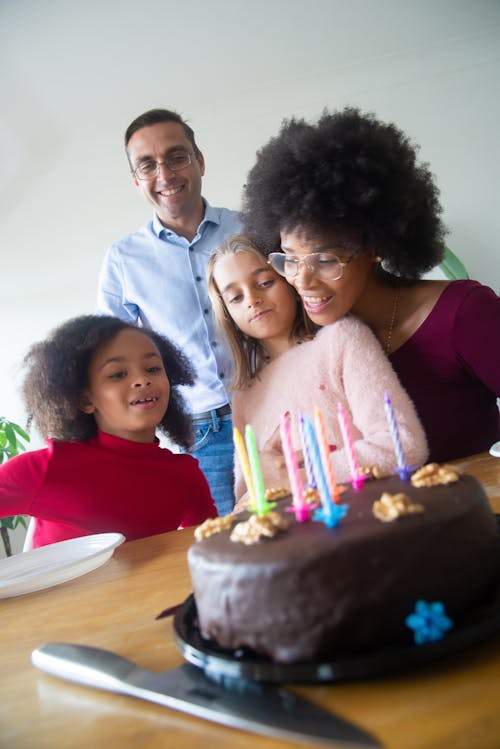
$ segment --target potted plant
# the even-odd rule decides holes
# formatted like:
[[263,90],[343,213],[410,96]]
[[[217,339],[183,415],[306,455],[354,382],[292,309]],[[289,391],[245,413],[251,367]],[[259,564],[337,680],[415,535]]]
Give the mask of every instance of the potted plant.
[[[10,421],[4,417],[0,417],[0,464],[26,450],[29,439],[28,434],[18,425]],[[11,556],[12,552],[9,534],[9,530],[13,530],[20,525],[27,527],[26,518],[21,515],[0,518],[0,533],[5,550],[6,556]]]

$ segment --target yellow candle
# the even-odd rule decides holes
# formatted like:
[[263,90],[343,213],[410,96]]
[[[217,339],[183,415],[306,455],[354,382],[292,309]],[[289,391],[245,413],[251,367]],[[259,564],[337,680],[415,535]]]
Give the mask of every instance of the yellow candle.
[[253,509],[256,509],[256,502],[255,493],[250,466],[247,453],[243,439],[239,430],[235,427],[233,430],[233,436],[236,450],[250,499]]

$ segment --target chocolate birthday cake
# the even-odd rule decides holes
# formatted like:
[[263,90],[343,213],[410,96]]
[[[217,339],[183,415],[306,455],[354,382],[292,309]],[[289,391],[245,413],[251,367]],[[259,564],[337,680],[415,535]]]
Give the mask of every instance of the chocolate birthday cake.
[[366,652],[396,642],[413,642],[414,632],[408,627],[408,617],[414,612],[417,601],[438,602],[452,623],[478,602],[499,575],[500,547],[496,522],[481,484],[474,478],[433,465],[425,467],[408,481],[393,477],[365,481],[361,489],[347,488],[339,497],[347,512],[335,528],[311,519],[299,523],[288,509],[290,498],[278,501],[275,508],[261,519],[249,512],[209,521],[197,529],[197,541],[189,548],[188,557],[201,634],[227,649],[249,648],[280,663],[291,663],[344,653]]

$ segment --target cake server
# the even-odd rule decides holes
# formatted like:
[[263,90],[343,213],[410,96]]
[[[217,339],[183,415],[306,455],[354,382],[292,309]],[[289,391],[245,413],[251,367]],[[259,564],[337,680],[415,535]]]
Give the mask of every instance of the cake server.
[[207,678],[202,670],[188,664],[162,672],[153,672],[138,667],[135,663],[107,650],[80,645],[61,643],[46,643],[34,650],[31,657],[33,665],[49,674],[84,685],[145,699],[189,714],[235,728],[296,742],[313,743],[323,746],[352,747],[381,747],[379,743],[364,730],[284,689],[246,680],[231,680],[230,686],[217,683]]

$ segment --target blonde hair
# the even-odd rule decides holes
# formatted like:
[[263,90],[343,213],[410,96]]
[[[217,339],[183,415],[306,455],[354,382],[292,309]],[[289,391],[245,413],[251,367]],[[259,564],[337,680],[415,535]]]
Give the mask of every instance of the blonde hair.
[[[249,386],[253,378],[257,375],[267,360],[266,351],[261,341],[243,333],[234,322],[228,310],[214,277],[216,264],[220,258],[242,252],[251,252],[267,265],[267,261],[265,256],[258,247],[248,236],[240,234],[228,237],[221,246],[214,251],[210,257],[207,266],[207,283],[216,323],[228,341],[232,352],[235,366],[235,374],[232,386],[236,390],[244,389]],[[299,296],[291,285],[290,289],[297,299],[297,309],[293,325],[290,334],[290,338],[294,343],[314,337],[318,327],[307,316],[304,310]],[[269,270],[276,275],[279,279],[283,280],[269,265]]]

